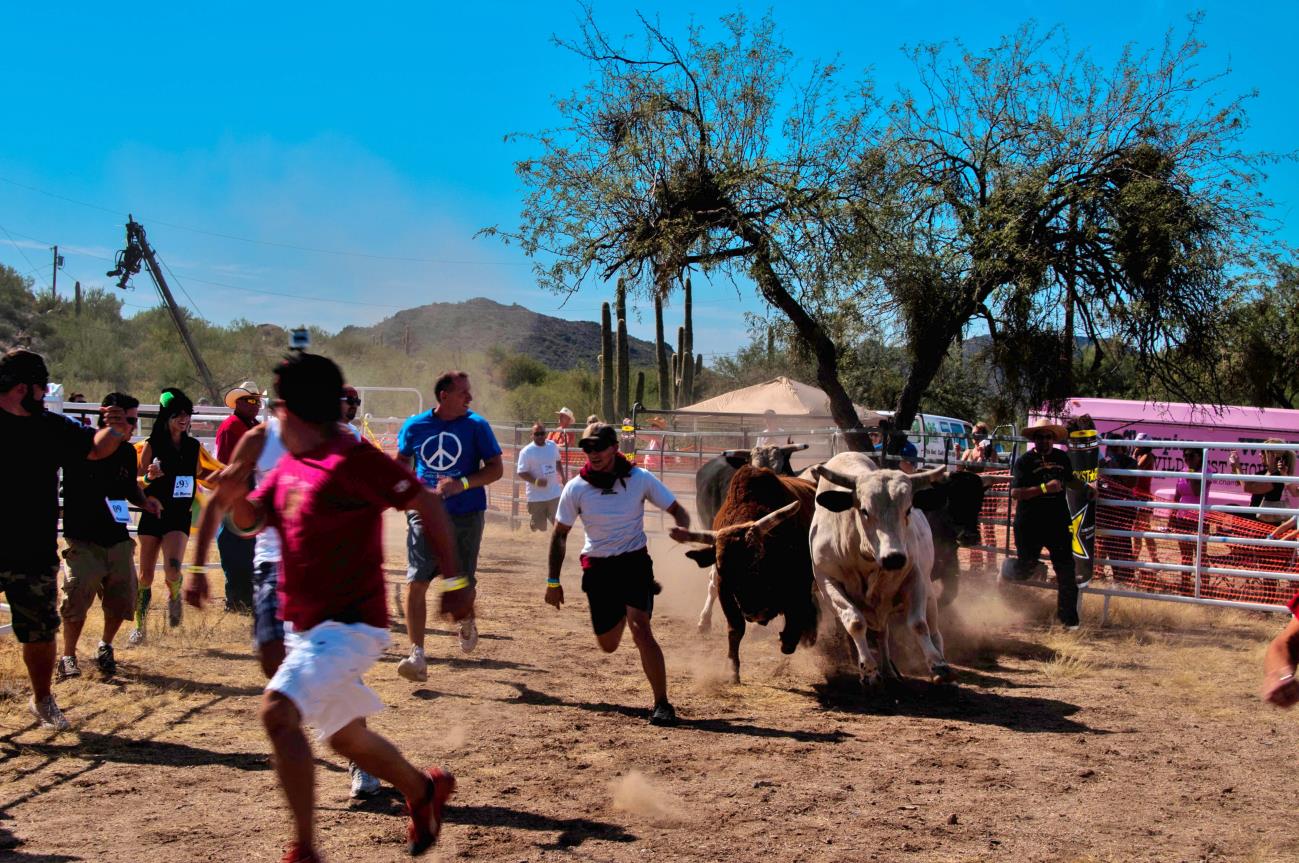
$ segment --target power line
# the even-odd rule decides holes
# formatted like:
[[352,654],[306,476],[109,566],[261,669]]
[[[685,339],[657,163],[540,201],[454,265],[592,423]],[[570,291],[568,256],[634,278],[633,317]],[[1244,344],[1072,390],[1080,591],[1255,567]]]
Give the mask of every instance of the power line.
[[[407,263],[419,263],[443,265],[484,266],[531,266],[527,261],[499,261],[436,259],[416,257],[383,255],[347,250],[321,248],[289,243],[251,238],[169,222],[151,216],[143,219],[151,224],[160,225],[197,234],[251,244],[327,255]],[[70,203],[120,216],[127,215],[122,211],[79,200],[24,184],[1,176],[0,182]]]
[[[188,292],[175,274],[170,268],[165,261],[160,258],[158,258],[167,272],[176,282],[182,292],[193,307],[199,318],[206,319],[201,312],[196,303],[188,293]],[[157,256],[155,251],[155,258]]]
[[7,229],[0,225],[0,231],[3,231],[8,238],[10,242],[28,264],[30,273],[35,276],[44,280],[44,277],[40,275],[36,268],[21,246],[16,241]]

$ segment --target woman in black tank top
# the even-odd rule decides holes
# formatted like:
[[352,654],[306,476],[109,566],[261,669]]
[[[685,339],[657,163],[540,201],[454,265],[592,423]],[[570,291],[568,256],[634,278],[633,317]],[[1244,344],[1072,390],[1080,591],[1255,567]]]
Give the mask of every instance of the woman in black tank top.
[[165,581],[169,591],[168,612],[169,626],[179,626],[182,610],[180,593],[181,565],[187,544],[198,481],[208,474],[200,466],[201,443],[188,433],[194,405],[180,389],[168,388],[161,394],[159,414],[140,453],[139,474],[146,479],[145,494],[162,502],[161,517],[142,512],[138,528],[140,551],[139,584],[134,629],[128,643],[135,645],[144,642],[153,579],[160,552],[163,559]]

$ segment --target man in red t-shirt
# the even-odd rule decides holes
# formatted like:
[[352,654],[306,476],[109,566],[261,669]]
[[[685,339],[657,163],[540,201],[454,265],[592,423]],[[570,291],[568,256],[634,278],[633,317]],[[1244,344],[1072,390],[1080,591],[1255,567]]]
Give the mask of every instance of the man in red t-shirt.
[[[405,796],[411,821],[407,831],[410,853],[418,856],[437,841],[444,806],[455,787],[454,776],[437,766],[420,772],[388,741],[366,727],[365,717],[383,707],[377,696],[361,682],[361,675],[380,657],[389,639],[383,587],[381,517],[385,508],[417,509],[440,562],[443,581],[441,613],[458,620],[473,613],[474,590],[458,574],[449,520],[439,498],[404,467],[344,432],[340,424],[343,381],[339,368],[325,357],[297,352],[275,369],[276,412],[286,453],[251,495],[245,482],[222,482],[220,503],[232,509],[226,525],[249,536],[268,524],[279,530],[282,546],[279,613],[284,621],[287,655],[266,687],[260,715],[275,752],[274,764],[294,818],[295,840],[283,859],[295,863],[318,861],[314,848],[314,761],[302,725],[311,724],[336,752],[399,789]],[[199,606],[206,595],[206,578],[197,564],[187,574],[186,599]]]
[[1282,708],[1290,708],[1299,702],[1299,684],[1295,680],[1296,666],[1299,661],[1299,593],[1288,603],[1292,615],[1287,625],[1271,642],[1265,654],[1265,674],[1261,695],[1264,700]]
[[[254,569],[254,539],[237,536],[234,532],[222,529],[217,539],[220,558],[225,578],[225,603],[227,611],[246,611],[252,609],[252,584]],[[253,381],[246,381],[226,393],[224,402],[234,412],[222,421],[216,433],[215,452],[217,459],[225,465],[231,462],[237,444],[244,434],[259,423],[258,415],[262,404],[259,389]]]

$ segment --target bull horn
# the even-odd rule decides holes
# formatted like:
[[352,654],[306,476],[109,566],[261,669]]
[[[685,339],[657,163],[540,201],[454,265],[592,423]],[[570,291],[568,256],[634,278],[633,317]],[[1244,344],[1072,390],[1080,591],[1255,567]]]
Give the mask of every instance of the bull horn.
[[816,476],[834,484],[850,489],[855,489],[857,481],[856,477],[841,473],[825,465],[821,465],[813,469]]
[[747,459],[750,455],[750,450],[746,449],[728,449],[721,452],[721,456],[724,458],[735,458],[742,457]]
[[800,451],[808,449],[810,445],[806,443],[793,444],[792,442],[781,446],[778,448],[787,455]]
[[948,475],[946,467],[940,466],[929,470],[916,473],[910,476],[913,491],[917,491],[925,489],[935,485],[940,485],[944,483],[948,480]]
[[684,541],[705,544],[710,546],[715,544],[717,535],[715,531],[708,530],[704,531],[686,531]]
[[801,506],[800,501],[796,499],[790,503],[764,516],[752,524],[751,529],[756,530],[759,535],[765,535],[777,526],[797,513]]

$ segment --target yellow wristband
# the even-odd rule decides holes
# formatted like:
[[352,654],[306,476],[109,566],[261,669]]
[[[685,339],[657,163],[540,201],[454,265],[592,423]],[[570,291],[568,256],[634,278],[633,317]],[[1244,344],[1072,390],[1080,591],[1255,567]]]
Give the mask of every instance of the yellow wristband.
[[1039,488],[1042,494],[1046,494],[1048,493],[1046,484],[1044,483],[1039,485]]
[[463,576],[444,580],[442,587],[443,592],[449,592],[469,587],[470,583],[467,577]]
[[547,588],[557,588],[561,586],[560,580],[556,579],[547,579]]
[[185,573],[196,575],[206,575],[206,566],[195,564],[191,564],[184,567]]
[[468,478],[461,476],[460,479],[464,490],[469,490],[470,486]]

